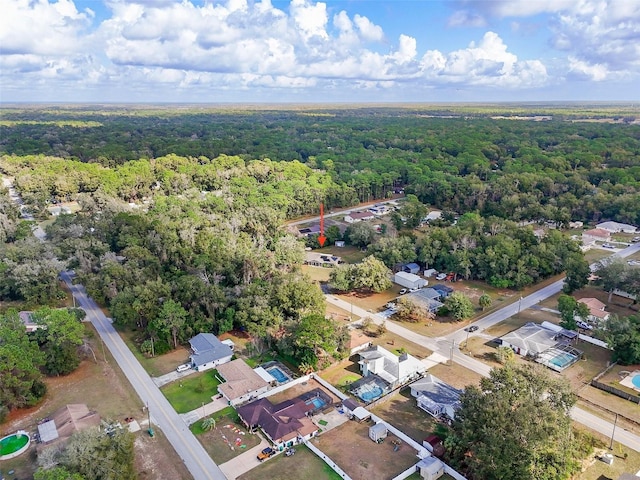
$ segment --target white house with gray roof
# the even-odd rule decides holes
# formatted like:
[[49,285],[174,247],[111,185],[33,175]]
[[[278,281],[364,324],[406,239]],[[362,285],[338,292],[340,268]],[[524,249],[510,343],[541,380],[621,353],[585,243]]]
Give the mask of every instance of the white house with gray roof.
[[233,353],[232,347],[222,342],[214,335],[210,333],[201,333],[193,337],[189,342],[191,347],[192,353],[190,357],[193,368],[197,371],[203,371],[214,368],[231,360]]
[[418,407],[435,417],[439,417],[445,415],[452,419],[455,417],[455,412],[460,406],[460,398],[462,391],[457,389],[429,373],[422,378],[410,384],[411,395],[416,398]]
[[375,346],[359,352],[360,358],[359,365],[364,378],[370,374],[374,374],[381,378],[388,383],[391,388],[404,384],[418,376],[426,370],[426,366],[416,358],[406,353],[404,353],[398,356],[379,346]]

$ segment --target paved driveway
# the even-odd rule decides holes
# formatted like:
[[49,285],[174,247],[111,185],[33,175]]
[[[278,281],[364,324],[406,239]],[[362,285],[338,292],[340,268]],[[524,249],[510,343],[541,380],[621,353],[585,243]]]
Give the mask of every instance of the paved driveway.
[[258,445],[235,457],[229,461],[220,465],[219,467],[229,480],[233,480],[250,470],[258,466],[261,462],[257,459],[257,455],[265,448],[271,445],[262,437],[261,443]]

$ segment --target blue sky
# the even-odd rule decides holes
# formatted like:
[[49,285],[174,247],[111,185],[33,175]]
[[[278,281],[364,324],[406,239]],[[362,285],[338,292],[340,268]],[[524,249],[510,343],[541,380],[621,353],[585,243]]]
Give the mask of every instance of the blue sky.
[[364,0],[317,1],[309,0],[0,0],[0,102],[203,102],[447,102],[546,101],[640,101],[640,0],[452,0],[448,1]]

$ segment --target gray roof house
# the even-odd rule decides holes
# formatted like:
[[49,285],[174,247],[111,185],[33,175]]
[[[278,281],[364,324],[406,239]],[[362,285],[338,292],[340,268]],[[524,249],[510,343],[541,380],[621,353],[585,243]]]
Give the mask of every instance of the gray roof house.
[[200,333],[194,337],[189,341],[192,352],[190,356],[191,362],[196,371],[203,371],[211,368],[215,368],[218,365],[229,362],[232,358],[233,352],[230,346],[222,342],[214,335],[210,333]]
[[424,288],[408,294],[405,296],[419,307],[433,313],[437,312],[444,304],[439,301],[440,293],[432,288]]
[[445,415],[452,419],[455,417],[455,412],[460,406],[460,398],[462,391],[455,388],[436,377],[427,373],[424,377],[410,384],[411,395],[417,399],[417,406],[433,416],[437,417]]

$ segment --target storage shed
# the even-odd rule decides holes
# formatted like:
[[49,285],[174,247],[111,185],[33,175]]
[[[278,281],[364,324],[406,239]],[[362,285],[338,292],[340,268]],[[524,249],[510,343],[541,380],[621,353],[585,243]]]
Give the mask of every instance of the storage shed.
[[444,475],[444,466],[443,462],[432,456],[430,456],[423,459],[419,462],[417,466],[419,470],[421,478],[427,480],[436,480]]
[[381,422],[379,422],[369,428],[369,437],[375,442],[379,442],[386,438],[388,433],[387,428],[385,424]]
[[403,272],[397,272],[393,278],[394,283],[402,286],[408,288],[421,288],[427,285],[427,281],[419,276],[411,273]]

